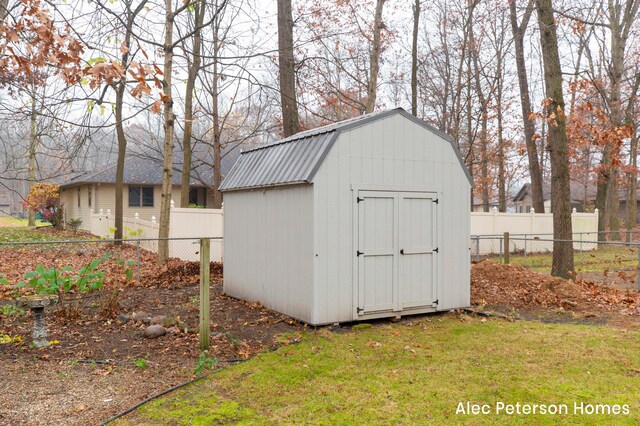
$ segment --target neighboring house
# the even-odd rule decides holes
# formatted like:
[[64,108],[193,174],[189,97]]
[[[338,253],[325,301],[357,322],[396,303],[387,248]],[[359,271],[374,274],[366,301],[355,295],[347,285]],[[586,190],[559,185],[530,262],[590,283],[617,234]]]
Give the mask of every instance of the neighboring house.
[[[588,207],[592,205],[595,198],[595,187],[577,182],[571,180],[570,185],[571,205],[578,212],[584,212]],[[533,205],[531,186],[530,183],[525,183],[513,199],[514,201],[516,213],[530,213]],[[543,193],[545,212],[548,213],[552,212],[551,205],[551,188],[550,184],[543,184]]]
[[[477,197],[475,196],[474,195],[473,200],[472,212],[485,212],[483,202],[481,197]],[[490,200],[489,205],[489,213],[494,207],[498,208],[499,207],[499,203],[498,202],[494,200]]]
[[[61,184],[61,198],[64,210],[64,221],[80,218],[85,225],[90,223],[91,214],[101,210],[115,214],[115,185],[116,165],[114,164],[95,172],[79,174]],[[149,221],[154,215],[159,221],[162,186],[162,174],[163,169],[161,161],[147,158],[128,157],[125,162],[123,197],[123,211],[124,217],[134,217],[137,212],[140,219]],[[190,203],[205,207],[213,208],[213,192],[209,187],[211,183],[211,171],[207,170],[208,166],[201,164],[193,168],[189,196]],[[173,176],[172,199],[179,208],[180,202],[181,164],[174,164]]]

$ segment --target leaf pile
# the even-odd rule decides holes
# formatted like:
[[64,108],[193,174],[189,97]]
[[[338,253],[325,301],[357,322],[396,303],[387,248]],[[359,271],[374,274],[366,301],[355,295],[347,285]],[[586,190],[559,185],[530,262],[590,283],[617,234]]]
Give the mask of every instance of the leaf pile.
[[[0,285],[0,300],[11,298],[14,286],[23,281],[26,273],[35,270],[38,265],[42,265],[47,269],[54,268],[61,269],[67,266],[71,266],[76,270],[88,264],[94,259],[99,259],[107,252],[113,255],[117,254],[121,260],[138,262],[136,247],[128,245],[117,246],[111,243],[102,243],[73,243],[54,246],[49,244],[0,248],[0,275],[8,281],[10,285]],[[157,254],[141,249],[140,256],[140,285],[144,287],[172,287],[197,284],[199,280],[199,263],[183,261],[179,259],[171,258],[163,265],[157,265]],[[130,286],[138,286],[137,273],[137,264],[129,267],[133,273],[133,279],[127,280],[125,274],[125,268],[111,258],[99,267],[105,275],[105,288],[117,288],[125,285]],[[217,263],[211,263],[211,279],[220,279],[222,272],[222,265]]]
[[471,266],[471,300],[474,305],[508,306],[514,308],[562,308],[575,311],[592,309],[599,310],[616,311],[631,315],[640,313],[640,294],[636,291],[623,291],[585,281],[573,281],[542,274],[514,265],[503,265],[488,261],[484,261]]

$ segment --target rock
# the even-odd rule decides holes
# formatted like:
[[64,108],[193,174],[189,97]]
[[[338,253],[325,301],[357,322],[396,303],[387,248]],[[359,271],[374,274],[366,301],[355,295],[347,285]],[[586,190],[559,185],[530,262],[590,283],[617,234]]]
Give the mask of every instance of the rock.
[[145,324],[149,324],[150,322],[151,317],[147,314],[145,312],[139,311],[141,312],[135,312],[130,315],[130,319],[135,321],[139,321]]
[[164,315],[156,315],[158,316],[151,317],[150,320],[150,324],[154,325],[163,324],[163,323],[166,318],[166,316]]
[[131,320],[131,318],[129,315],[125,314],[120,314],[122,315],[118,315],[118,320],[123,324],[125,324]]
[[144,330],[143,334],[145,338],[157,338],[163,336],[167,331],[165,328],[160,325],[154,324],[156,325],[151,325]]
[[168,333],[175,334],[180,333],[180,330],[175,326],[169,328],[165,331]]
[[177,318],[171,317],[166,317],[161,322],[164,327],[168,328],[176,326],[179,324],[179,320]]

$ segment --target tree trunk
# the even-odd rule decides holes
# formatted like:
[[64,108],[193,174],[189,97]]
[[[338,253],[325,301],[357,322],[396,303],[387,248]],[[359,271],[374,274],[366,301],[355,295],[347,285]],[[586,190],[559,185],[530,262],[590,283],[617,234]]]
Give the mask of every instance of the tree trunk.
[[627,180],[628,187],[627,196],[626,229],[631,230],[636,226],[637,222],[637,161],[638,141],[635,129],[630,142],[630,171]]
[[412,51],[411,83],[411,101],[412,115],[417,116],[417,79],[418,57],[418,35],[419,29],[420,7],[420,0],[415,0],[413,11],[413,28]]
[[534,139],[535,131],[535,126],[533,121],[529,117],[531,113],[531,104],[529,92],[528,79],[524,51],[524,36],[533,8],[532,0],[530,0],[520,25],[517,23],[516,0],[509,0],[511,24],[514,40],[516,64],[518,79],[523,120],[525,144],[526,144],[533,202],[533,207],[537,213],[544,213],[544,198],[542,186],[542,178],[541,167],[538,158],[537,146]]
[[189,67],[186,85],[185,102],[185,124],[183,138],[183,157],[181,187],[181,195],[180,206],[184,208],[189,207],[189,196],[191,176],[192,160],[192,147],[191,142],[194,116],[193,115],[193,95],[196,79],[201,65],[201,28],[203,24],[206,2],[201,0],[196,7],[194,23],[192,61]]
[[[35,92],[36,88],[34,84],[31,85],[31,103],[30,126],[30,137],[28,153],[28,192],[31,193],[36,180],[36,159],[38,135],[37,134],[37,117],[36,96]],[[33,227],[36,225],[35,218],[35,213],[32,209],[28,209],[28,226]]]
[[506,212],[506,207],[507,203],[506,196],[506,181],[505,158],[505,143],[504,138],[502,98],[504,72],[502,63],[503,57],[502,52],[497,52],[497,72],[496,107],[498,139],[498,151],[497,155],[498,159],[498,208],[500,212]]
[[470,53],[473,61],[475,88],[480,108],[481,131],[479,136],[481,161],[480,169],[482,182],[481,183],[481,193],[483,209],[484,212],[489,212],[490,201],[489,198],[489,165],[488,142],[488,98],[485,96],[480,77],[481,73],[478,56],[479,54],[473,30],[473,26],[469,28]]
[[219,36],[219,23],[214,19],[213,38],[214,39],[212,72],[213,76],[212,87],[212,110],[213,120],[212,139],[214,164],[213,165],[213,208],[218,209],[222,208],[222,194],[219,190],[222,181],[221,170],[221,132],[219,114],[218,77],[218,55],[220,46],[218,38]]
[[279,75],[282,115],[284,136],[287,137],[299,132],[299,114],[296,96],[295,73],[295,65],[293,41],[293,24],[291,0],[277,0],[278,43],[279,59]]
[[[127,83],[125,74],[120,79],[115,88],[116,95],[114,109],[115,107],[115,125],[118,147],[116,167],[115,188],[115,224],[114,239],[119,240],[123,238],[123,214],[124,204],[123,195],[124,177],[127,142],[124,126],[123,116],[124,98]],[[131,41],[133,33],[133,27],[136,17],[148,1],[144,0],[139,3],[135,10],[131,10],[131,2],[124,2],[127,9],[127,16],[125,38],[123,42],[124,50],[122,51],[121,62],[125,70],[129,65]],[[117,241],[114,244],[119,245],[122,243]]]
[[173,154],[174,142],[174,130],[175,116],[173,110],[172,85],[173,57],[173,25],[175,16],[172,10],[172,0],[165,0],[165,20],[164,61],[163,74],[164,72],[163,87],[164,140],[163,147],[164,154],[163,165],[163,179],[160,212],[158,254],[158,263],[161,264],[165,263],[169,255],[169,233],[171,206]]
[[0,0],[0,21],[4,20],[8,13],[8,0]]
[[551,199],[553,214],[553,224],[554,238],[552,260],[552,275],[571,279],[574,269],[570,193],[569,167],[566,128],[566,120],[562,87],[562,75],[558,47],[556,28],[551,0],[537,0],[537,11],[540,30],[541,45],[544,67],[544,79],[547,96],[545,109],[547,119],[553,121],[549,128],[549,138],[551,169]]
[[[120,240],[123,236],[123,197],[124,175],[127,142],[124,130],[123,115],[123,104],[126,81],[124,76],[116,87],[115,112],[115,125],[118,147],[116,168],[115,191],[115,223],[114,240]],[[116,242],[118,246],[122,242]]]
[[365,113],[370,113],[374,111],[376,102],[379,68],[379,64],[381,45],[381,32],[383,24],[382,19],[383,7],[386,0],[377,0],[374,19],[374,27],[373,42],[370,55],[370,72],[367,93],[367,97],[365,105]]

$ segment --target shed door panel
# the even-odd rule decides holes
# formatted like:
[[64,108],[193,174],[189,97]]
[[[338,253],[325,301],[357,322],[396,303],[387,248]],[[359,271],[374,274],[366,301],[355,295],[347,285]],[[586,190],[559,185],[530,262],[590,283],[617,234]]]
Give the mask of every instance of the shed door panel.
[[400,200],[400,235],[399,278],[401,309],[413,308],[433,305],[436,299],[435,291],[436,287],[435,249],[437,248],[437,226],[435,194],[427,193],[401,193]]
[[397,216],[397,206],[395,194],[382,192],[361,194],[361,200],[358,204],[359,222],[359,238],[358,245],[360,254],[358,258],[359,266],[359,307],[360,313],[366,313],[393,310],[396,305],[395,288],[394,284],[396,267],[395,253],[397,245],[397,234],[396,230]]

